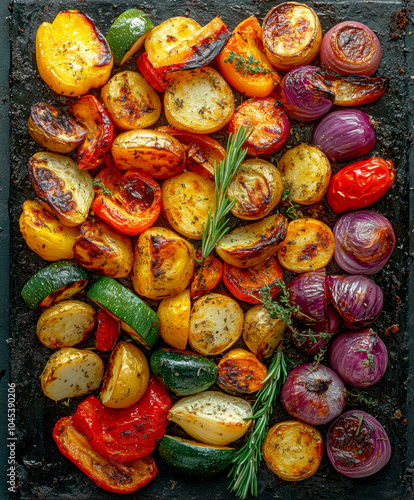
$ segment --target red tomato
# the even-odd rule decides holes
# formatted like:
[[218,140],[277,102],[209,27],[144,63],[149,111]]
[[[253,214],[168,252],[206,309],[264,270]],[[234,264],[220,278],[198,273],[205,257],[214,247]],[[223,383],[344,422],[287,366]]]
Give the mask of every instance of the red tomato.
[[110,351],[115,341],[118,337],[120,332],[120,324],[107,313],[104,309],[100,309],[97,314],[97,329],[95,333],[95,342],[98,350],[106,352],[106,351]]
[[395,178],[395,172],[393,162],[378,158],[372,157],[369,159],[356,162],[344,167],[335,174],[331,178],[327,193],[327,200],[329,204],[334,212],[341,212],[364,208],[376,202],[386,193],[393,183]]
[[270,294],[273,299],[277,296],[279,289],[276,284],[277,280],[283,280],[283,272],[281,268],[274,257],[270,257],[265,263],[255,267],[249,268],[241,268],[224,263],[223,268],[223,274],[222,281],[233,295],[239,299],[254,304],[262,304],[259,292],[266,287],[270,287]]
[[151,177],[135,170],[128,170],[126,173],[117,169],[113,166],[109,165],[101,171],[94,180],[94,186],[96,193],[92,206],[97,216],[119,232],[128,235],[136,235],[151,227],[159,216],[161,208],[161,188]]
[[201,265],[196,269],[190,291],[190,297],[195,298],[200,296],[214,289],[218,284],[222,278],[223,268],[222,262],[211,254],[206,259],[202,260],[201,248],[199,248],[197,252],[196,257],[199,262],[201,261]]

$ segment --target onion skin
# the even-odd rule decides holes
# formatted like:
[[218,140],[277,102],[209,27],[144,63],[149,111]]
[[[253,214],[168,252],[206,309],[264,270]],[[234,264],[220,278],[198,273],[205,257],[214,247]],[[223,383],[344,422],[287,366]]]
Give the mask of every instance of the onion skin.
[[325,321],[327,316],[326,314],[327,298],[328,293],[326,279],[326,269],[322,268],[316,271],[303,273],[287,284],[287,288],[289,291],[289,299],[292,306],[299,306],[300,311],[293,313],[295,319],[302,322],[307,325],[313,325]]
[[340,335],[334,340],[330,348],[329,360],[332,368],[341,378],[347,384],[357,387],[364,388],[372,386],[382,378],[386,370],[388,362],[388,355],[386,346],[375,332],[370,329],[364,329],[357,332],[347,332]]
[[360,274],[371,275],[380,271],[388,261],[393,251],[396,241],[394,231],[391,224],[387,218],[380,214],[369,210],[362,210],[344,214],[336,223],[333,230],[335,241],[335,245],[334,256],[337,263],[343,270],[351,274]]
[[380,63],[381,57],[381,46],[378,38],[369,27],[361,23],[353,21],[346,21],[336,25],[325,34],[322,41],[320,52],[320,58],[322,65],[339,74],[344,75],[352,74],[370,76],[376,71]]
[[333,161],[343,161],[353,159],[368,153],[375,145],[376,137],[368,115],[360,110],[341,110],[329,114],[320,121],[316,126],[313,133],[312,143],[317,146]]
[[286,411],[293,417],[313,425],[321,425],[329,422],[338,416],[342,411],[345,405],[346,390],[342,381],[334,371],[323,365],[314,366],[313,363],[306,363],[293,369],[288,375],[282,388],[281,395],[281,401]]
[[383,305],[383,294],[381,288],[369,278],[364,275],[333,275],[327,277],[330,299],[344,321],[345,328],[357,330],[366,326],[375,321],[381,312]]
[[327,451],[328,457],[333,467],[340,473],[348,477],[355,478],[361,478],[370,476],[374,474],[384,467],[388,462],[391,456],[391,448],[388,436],[382,425],[373,417],[364,411],[356,410],[345,413],[338,418],[330,427],[327,434]]

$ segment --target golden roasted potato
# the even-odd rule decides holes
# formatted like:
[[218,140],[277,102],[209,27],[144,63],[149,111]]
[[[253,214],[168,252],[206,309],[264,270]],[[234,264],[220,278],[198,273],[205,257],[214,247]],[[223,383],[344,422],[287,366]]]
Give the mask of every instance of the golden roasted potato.
[[279,161],[278,167],[282,176],[284,188],[290,190],[290,197],[292,201],[304,205],[310,205],[319,202],[323,197],[327,190],[331,176],[331,166],[329,161],[325,154],[318,148],[314,146],[305,144],[300,144],[286,152]]
[[227,392],[248,394],[256,392],[260,389],[267,374],[267,369],[265,365],[261,363],[255,355],[245,349],[237,348],[226,353],[220,361],[218,365],[218,375],[217,382],[220,387]]
[[41,387],[44,394],[51,399],[55,401],[59,401],[63,399],[81,396],[97,389],[100,385],[103,377],[104,369],[104,365],[102,360],[99,355],[89,350],[81,350],[71,347],[65,347],[53,354],[49,359],[41,375]]
[[90,271],[114,278],[119,278],[128,276],[132,270],[133,260],[133,248],[129,237],[120,233],[103,222],[87,220],[79,226],[80,230],[80,234],[77,238],[73,246],[73,250],[75,259],[80,265]]
[[125,132],[116,137],[112,145],[111,151],[114,163],[119,168],[123,170],[136,169],[147,174],[156,179],[166,179],[179,173],[185,168],[186,158],[185,150],[182,144],[175,138],[168,134],[145,129],[146,130],[133,130]]
[[238,227],[221,238],[216,246],[216,250],[220,257],[226,262],[231,265],[244,268],[252,267],[262,264],[271,256],[275,253],[285,238],[287,227],[287,220],[281,215],[272,215],[255,223],[242,227]]
[[245,315],[242,334],[244,342],[251,352],[261,361],[272,356],[275,349],[277,349],[282,345],[286,328],[285,322],[279,318],[275,319],[270,317],[269,313],[265,307],[261,305],[255,305],[248,310]]
[[191,309],[190,290],[188,289],[173,297],[164,299],[160,302],[157,313],[159,318],[159,323],[160,335],[167,344],[174,348],[182,350],[186,348],[189,332],[190,315]]
[[281,200],[283,193],[283,184],[281,176],[277,168],[271,163],[259,158],[253,158],[245,161],[241,164],[227,189],[227,194],[230,201],[235,199],[236,203],[231,211],[236,217],[247,220],[255,220],[260,219],[268,215],[271,211]]
[[167,75],[168,85],[164,97],[165,116],[170,125],[178,129],[201,134],[209,134],[222,128],[229,122],[234,111],[234,97],[231,89],[224,78],[215,70],[208,66],[197,69],[173,72]]
[[123,130],[129,130],[145,128],[150,126],[158,120],[161,112],[161,103],[157,93],[149,84],[140,73],[131,71],[124,71],[113,76],[101,89],[101,99],[109,114],[111,119],[116,126]]
[[190,317],[189,343],[194,350],[204,355],[213,355],[221,353],[232,346],[241,336],[243,324],[243,313],[238,303],[232,298],[216,293],[211,293],[203,296],[196,301],[193,306]]
[[131,406],[140,400],[148,387],[150,374],[147,360],[141,350],[133,344],[121,341],[115,347],[112,352],[105,374],[100,395],[101,400],[104,405],[111,408],[126,408]]
[[182,41],[187,40],[190,36],[198,31],[202,28],[195,20],[187,17],[174,17],[165,21],[151,30],[145,41],[145,50],[150,61],[155,67],[161,66],[163,61],[175,47],[179,45]]
[[69,226],[77,226],[86,220],[94,195],[94,190],[92,184],[92,179],[89,173],[79,169],[76,162],[65,156],[56,153],[42,152],[38,152],[29,160],[29,172],[31,179],[32,187],[38,196],[49,204],[62,224]]
[[318,430],[310,425],[303,422],[292,420],[279,422],[269,430],[262,447],[262,454],[268,468],[281,479],[287,481],[300,481],[311,477],[319,468],[323,454],[323,442],[322,437]]
[[64,226],[56,217],[51,208],[47,203],[35,200],[28,200],[23,203],[23,211],[19,219],[19,225],[22,235],[30,249],[32,250],[45,260],[50,261],[56,261],[64,259],[71,259],[74,257],[72,248],[75,240],[79,234],[79,228]]
[[95,328],[95,310],[90,305],[78,300],[66,300],[52,306],[45,310],[39,318],[37,324],[37,335],[41,343],[52,349],[75,346],[85,341]]
[[183,238],[169,229],[158,227],[153,227],[140,234],[135,250],[132,281],[134,288],[138,294],[151,299],[161,299],[177,295],[187,288],[193,276],[195,267],[195,251],[193,246]]
[[333,233],[329,227],[321,221],[310,218],[302,218],[289,222],[287,229],[286,238],[280,246],[277,252],[278,260],[281,266],[289,270],[299,273],[317,270],[327,265],[333,256],[335,244]]
[[31,111],[31,115],[28,122],[28,131],[34,141],[44,148],[51,151],[59,153],[68,153],[82,143],[87,133],[86,129],[79,124],[72,118],[61,111],[43,102],[32,105]]
[[214,213],[216,204],[215,195],[215,185],[213,181],[206,179],[200,175],[191,171],[187,171],[165,181],[162,186],[162,198],[164,213],[167,220],[174,230],[190,239],[201,240],[204,229],[207,222],[209,209]]

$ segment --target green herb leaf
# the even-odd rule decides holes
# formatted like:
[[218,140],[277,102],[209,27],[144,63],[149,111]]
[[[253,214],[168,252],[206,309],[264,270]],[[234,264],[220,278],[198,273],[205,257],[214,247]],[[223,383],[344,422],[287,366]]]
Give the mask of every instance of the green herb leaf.
[[224,59],[224,63],[232,64],[234,61],[236,71],[241,72],[244,77],[247,74],[255,74],[259,73],[264,74],[272,73],[272,70],[266,69],[261,61],[254,58],[253,54],[248,54],[246,58],[244,55],[239,55],[235,52],[231,51],[226,59]]
[[286,206],[286,215],[289,219],[294,220],[302,217],[302,215],[300,211],[301,205],[297,203],[293,202],[291,195],[291,190],[287,188],[283,191],[282,200]]
[[356,436],[360,435],[359,434],[362,423],[364,416],[365,415],[361,414],[358,427],[356,432]]
[[277,318],[282,319],[289,327],[292,323],[292,314],[295,312],[299,312],[299,306],[292,306],[290,303],[290,293],[285,284],[282,280],[278,279],[274,281],[280,290],[280,294],[277,301],[273,301],[270,294],[270,288],[268,287],[263,288],[259,293],[263,305],[267,310],[272,318]]
[[93,179],[92,182],[93,187],[99,187],[102,191],[102,193],[107,195],[112,198],[113,196],[113,192],[106,187],[101,181],[103,180],[99,178],[97,179]]

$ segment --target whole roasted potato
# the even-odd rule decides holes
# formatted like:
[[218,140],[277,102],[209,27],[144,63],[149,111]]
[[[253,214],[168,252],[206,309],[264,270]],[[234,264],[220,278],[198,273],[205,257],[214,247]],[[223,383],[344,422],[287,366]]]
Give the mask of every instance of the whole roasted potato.
[[96,273],[115,278],[119,278],[128,276],[132,270],[133,258],[133,248],[129,237],[120,233],[103,222],[87,220],[79,226],[80,234],[76,239],[73,248],[75,260],[81,265],[88,270]]
[[138,294],[151,299],[160,299],[175,296],[187,288],[193,276],[195,267],[195,251],[193,246],[183,238],[172,231],[161,227],[153,227],[140,234],[135,250],[132,281],[134,288]]
[[77,226],[86,220],[94,195],[91,176],[85,171],[81,171],[78,167],[75,161],[65,156],[56,153],[42,152],[38,152],[29,160],[29,172],[31,179],[32,186],[37,195],[51,206],[61,223],[68,226]]

